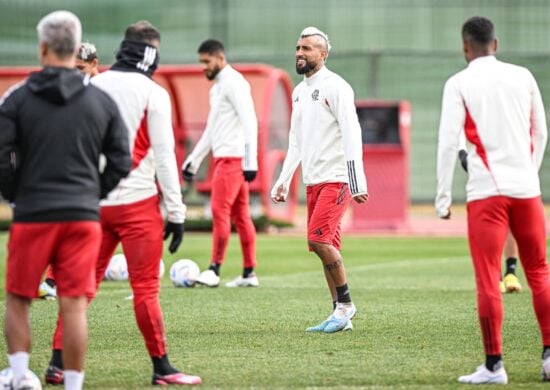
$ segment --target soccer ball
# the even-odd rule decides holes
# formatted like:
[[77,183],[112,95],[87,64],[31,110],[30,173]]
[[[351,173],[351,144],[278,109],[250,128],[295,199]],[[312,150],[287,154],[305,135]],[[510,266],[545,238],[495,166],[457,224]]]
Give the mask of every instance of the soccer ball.
[[128,269],[126,259],[124,254],[115,254],[111,259],[109,264],[105,272],[104,279],[114,281],[123,281],[128,280]]
[[177,261],[171,266],[170,271],[170,278],[174,286],[179,287],[193,287],[200,272],[198,265],[193,261],[189,259],[182,259]]
[[[34,372],[28,369],[26,374],[24,378],[20,384],[25,384],[24,389],[37,390],[42,390],[42,386],[40,381]],[[9,367],[0,371],[0,389],[4,390],[8,390],[12,389],[12,385],[13,375],[12,369]]]
[[159,277],[160,278],[162,278],[165,272],[165,265],[162,259],[160,260]]

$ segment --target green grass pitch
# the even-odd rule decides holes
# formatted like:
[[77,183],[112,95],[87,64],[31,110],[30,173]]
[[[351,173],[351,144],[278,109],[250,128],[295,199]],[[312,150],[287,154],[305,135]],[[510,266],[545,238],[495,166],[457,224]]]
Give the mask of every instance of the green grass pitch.
[[[162,281],[161,301],[164,313],[170,358],[175,366],[185,371],[202,376],[205,388],[280,388],[461,389],[456,380],[459,375],[470,373],[484,359],[476,316],[474,281],[466,240],[461,238],[373,237],[345,237],[343,253],[353,300],[358,308],[354,332],[332,334],[305,334],[305,328],[321,321],[329,314],[331,307],[319,260],[306,251],[305,238],[282,235],[259,235],[258,240],[259,277],[261,285],[258,289],[199,288],[179,289],[172,287],[167,272]],[[131,290],[126,282],[104,282],[89,311],[89,348],[86,359],[86,389],[133,389],[150,388],[151,365],[134,319],[131,301],[125,300]],[[524,277],[520,269],[519,275],[525,289],[521,294],[505,295],[504,355],[511,388],[548,388],[539,382],[540,358],[540,338]],[[50,340],[56,317],[56,302],[35,301],[32,308],[33,344],[31,367],[41,378],[48,362]],[[167,268],[178,258],[192,258],[204,269],[208,263],[210,235],[188,233],[178,254],[164,258]],[[222,284],[240,273],[241,262],[237,237],[233,235],[222,275]],[[5,343],[0,343],[0,355],[4,356],[2,366],[7,366]],[[1,258],[5,259],[5,234],[1,238]],[[0,273],[3,279],[5,260]]]

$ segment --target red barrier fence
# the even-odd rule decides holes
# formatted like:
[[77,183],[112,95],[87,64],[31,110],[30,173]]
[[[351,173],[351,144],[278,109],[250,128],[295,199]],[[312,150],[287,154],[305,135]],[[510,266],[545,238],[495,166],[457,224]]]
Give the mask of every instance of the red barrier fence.
[[[298,195],[297,180],[293,181],[290,200],[285,204],[273,205],[269,196],[272,183],[278,174],[287,149],[290,124],[292,82],[287,73],[280,69],[261,64],[234,64],[234,68],[240,72],[250,82],[258,123],[258,159],[259,169],[257,177],[250,185],[252,198],[258,197],[261,204],[260,216],[264,216],[273,221],[293,223]],[[200,65],[174,65],[159,67],[153,78],[168,91],[171,97],[173,127],[176,144],[176,156],[180,167],[186,155],[195,145],[204,129],[209,110],[209,91],[211,84],[204,75]],[[0,95],[4,93],[9,87],[25,79],[30,72],[39,69],[34,67],[17,67],[15,68],[0,68]],[[208,158],[202,165],[197,177],[196,188],[198,192],[208,195],[211,188],[211,169]]]

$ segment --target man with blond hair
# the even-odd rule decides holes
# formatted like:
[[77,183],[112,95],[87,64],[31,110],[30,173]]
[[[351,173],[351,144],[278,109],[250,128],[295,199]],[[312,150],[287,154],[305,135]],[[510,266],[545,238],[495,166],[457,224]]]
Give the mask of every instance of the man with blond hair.
[[354,101],[354,93],[350,85],[341,77],[328,69],[325,65],[331,46],[327,35],[316,27],[308,27],[300,33],[295,52],[297,74],[304,75],[304,79],[294,90],[292,96],[293,103],[288,150],[281,173],[271,192],[273,202],[285,202],[292,177],[297,167],[301,163],[303,180],[306,185],[307,197],[308,244],[310,251],[315,252],[323,264],[326,281],[333,301],[333,313],[319,325],[308,328],[307,332],[322,332],[329,333],[352,329],[351,321],[357,310],[352,302],[341,252],[341,220],[352,199],[361,205],[368,200],[367,184],[362,159],[362,138]]

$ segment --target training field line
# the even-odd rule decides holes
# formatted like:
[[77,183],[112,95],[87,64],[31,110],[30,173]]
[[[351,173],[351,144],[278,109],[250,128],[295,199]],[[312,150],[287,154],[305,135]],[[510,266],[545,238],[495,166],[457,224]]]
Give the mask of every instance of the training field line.
[[[346,265],[346,273],[349,275],[366,271],[387,269],[404,268],[414,266],[423,266],[449,264],[455,264],[460,261],[470,261],[470,256],[457,256],[456,257],[426,258],[407,259],[396,261],[391,261],[355,266],[350,266]],[[260,280],[270,282],[285,281],[285,287],[288,287],[288,281],[292,279],[297,279],[312,276],[320,275],[320,269],[317,270],[307,271],[281,275],[262,276]]]

